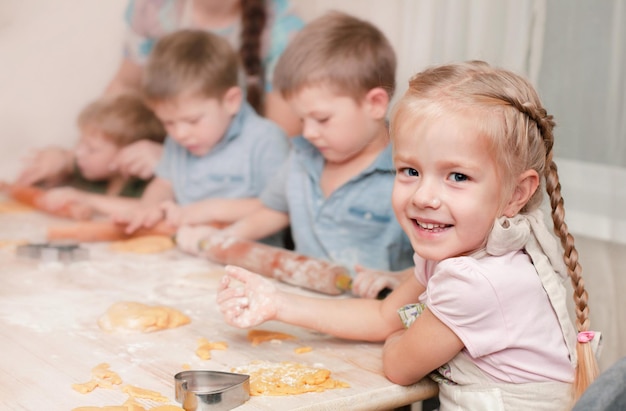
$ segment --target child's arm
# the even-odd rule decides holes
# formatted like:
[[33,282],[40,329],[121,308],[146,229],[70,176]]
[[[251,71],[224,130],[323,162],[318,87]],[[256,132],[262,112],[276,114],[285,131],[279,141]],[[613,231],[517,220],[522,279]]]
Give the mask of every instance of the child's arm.
[[390,294],[385,300],[362,299],[315,298],[292,294],[278,290],[272,281],[238,267],[228,266],[218,289],[217,302],[226,322],[237,327],[244,328],[252,327],[271,320],[276,320],[330,334],[342,338],[367,341],[383,341],[391,334],[404,328],[396,309],[412,302],[416,302],[424,289],[413,276],[406,279],[404,283]]
[[464,345],[457,335],[426,308],[407,330],[401,330],[396,332],[387,339],[383,351],[383,369],[387,378],[396,384],[405,385],[413,384],[452,359],[463,349]]
[[179,206],[172,203],[164,205],[166,216],[166,220],[172,225],[176,226],[218,223],[226,225],[241,219],[253,213],[258,209],[262,207],[261,201],[257,198],[235,198],[231,199],[215,198],[200,201],[183,206]]
[[78,204],[88,207],[100,214],[111,216],[128,213],[134,207],[139,206],[139,200],[135,198],[129,198],[113,196],[87,192],[70,187],[60,187],[48,190],[41,198],[42,204],[52,210],[60,209],[70,204]]
[[248,216],[234,223],[223,231],[227,234],[239,238],[249,240],[258,240],[276,233],[289,226],[289,214],[269,208],[265,206],[261,206]]
[[[247,217],[235,223],[220,231],[221,235],[225,234],[231,236],[247,240],[256,240],[264,238],[281,230],[289,225],[289,219],[288,215],[265,207],[261,207]],[[215,228],[198,224],[197,226],[181,226],[176,235],[176,242],[179,249],[188,253],[196,255],[200,253],[199,245],[201,241],[217,231]]]
[[161,205],[165,201],[174,199],[174,192],[171,183],[167,180],[156,177],[147,186],[137,206],[126,215],[116,215],[114,219],[121,224],[126,224],[125,233],[131,234],[140,228],[150,228],[163,219],[164,215]]
[[356,296],[364,298],[376,298],[381,291],[386,288],[392,290],[399,286],[407,277],[413,275],[414,267],[409,267],[401,271],[394,272],[388,271],[372,270],[358,265],[355,268],[357,274],[353,280],[352,285],[352,293]]
[[26,165],[17,178],[15,183],[19,185],[32,185],[38,183],[42,183],[47,186],[57,185],[72,174],[74,165],[74,155],[73,151],[57,147],[48,147],[36,151],[25,159]]

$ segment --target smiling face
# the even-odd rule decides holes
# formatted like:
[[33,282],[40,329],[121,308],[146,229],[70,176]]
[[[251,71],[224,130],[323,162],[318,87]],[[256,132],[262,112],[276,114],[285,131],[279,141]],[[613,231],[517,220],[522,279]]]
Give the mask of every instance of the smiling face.
[[189,95],[181,95],[174,99],[152,103],[152,109],[163,124],[169,136],[195,156],[202,156],[208,153],[223,137],[240,106],[239,88],[232,88],[222,99],[203,97],[195,94]]
[[426,259],[438,261],[452,257],[470,254],[484,246],[496,218],[500,216],[507,201],[495,161],[489,149],[486,137],[480,136],[471,115],[456,112],[417,120],[404,118],[406,123],[399,126],[393,138],[394,161],[397,172],[392,198],[394,210],[401,225],[407,234],[416,253]]
[[344,163],[367,153],[369,147],[378,149],[378,145],[372,143],[382,137],[386,140],[386,133],[381,128],[381,116],[385,116],[386,100],[382,112],[379,98],[372,96],[377,92],[370,93],[362,99],[360,103],[351,97],[337,94],[329,87],[323,86],[309,86],[299,91],[289,98],[289,103],[301,120],[303,125],[303,137],[316,147],[329,163]]

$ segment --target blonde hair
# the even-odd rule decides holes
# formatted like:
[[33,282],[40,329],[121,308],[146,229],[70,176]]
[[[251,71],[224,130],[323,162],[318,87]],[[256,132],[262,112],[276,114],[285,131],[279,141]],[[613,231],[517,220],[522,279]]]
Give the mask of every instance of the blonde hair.
[[[573,286],[576,315],[576,326],[579,332],[589,330],[588,299],[574,242],[564,218],[565,212],[557,168],[553,160],[553,129],[555,125],[553,119],[542,106],[536,91],[527,80],[507,70],[491,67],[486,62],[473,61],[462,63],[433,67],[415,75],[410,81],[407,92],[394,108],[391,124],[392,136],[404,127],[410,127],[413,118],[436,117],[458,113],[470,113],[480,135],[485,137],[490,151],[496,160],[502,173],[505,190],[512,190],[515,179],[525,170],[534,169],[541,177],[550,201],[555,232],[564,250],[564,260]],[[577,342],[578,363],[574,384],[574,398],[578,398],[599,373],[590,343]],[[521,211],[532,211],[540,206],[542,199],[542,190],[538,188]]]
[[278,61],[274,74],[274,86],[287,98],[306,87],[313,86],[329,86],[337,93],[344,94],[357,100],[363,97],[370,90],[377,87],[384,88],[391,99],[395,89],[396,56],[392,47],[382,32],[372,24],[341,12],[332,11],[308,23],[293,39]]
[[238,56],[226,39],[215,34],[201,30],[184,29],[174,32],[159,39],[149,57],[142,80],[142,89],[144,94],[149,101],[161,101],[173,99],[185,94],[193,94],[209,98],[221,98],[229,88],[238,86],[239,64]]
[[80,112],[77,121],[79,128],[94,128],[100,131],[115,144],[119,146],[125,146],[139,140],[147,139],[157,142],[163,142],[166,132],[162,124],[144,102],[140,96],[134,93],[128,93],[110,97],[104,97],[90,103]]

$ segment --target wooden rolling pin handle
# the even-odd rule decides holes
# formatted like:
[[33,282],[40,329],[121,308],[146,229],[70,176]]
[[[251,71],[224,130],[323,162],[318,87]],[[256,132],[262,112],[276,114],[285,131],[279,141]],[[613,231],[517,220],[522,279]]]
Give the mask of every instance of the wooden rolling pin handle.
[[251,241],[242,240],[217,234],[201,242],[202,255],[217,263],[225,265],[236,265],[256,273],[293,285],[331,295],[338,295],[349,289],[351,282],[349,273],[345,267],[329,262],[312,258],[287,250]]
[[89,207],[78,204],[69,204],[59,209],[51,209],[44,206],[41,202],[41,197],[45,194],[45,190],[32,186],[14,185],[10,185],[4,189],[8,189],[8,193],[13,199],[31,207],[55,216],[79,220],[86,220],[92,217],[93,210]]
[[160,223],[149,229],[140,229],[130,235],[125,233],[125,227],[109,221],[88,221],[76,223],[49,227],[47,233],[48,240],[72,240],[82,242],[97,242],[116,241],[148,235],[160,235],[173,236],[175,233],[175,228],[163,222]]

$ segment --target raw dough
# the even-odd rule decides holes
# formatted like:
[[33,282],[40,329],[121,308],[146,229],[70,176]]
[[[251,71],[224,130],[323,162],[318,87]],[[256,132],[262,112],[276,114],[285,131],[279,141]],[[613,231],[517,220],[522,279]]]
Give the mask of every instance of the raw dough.
[[293,340],[298,339],[294,336],[289,334],[273,331],[263,330],[249,330],[247,337],[254,347],[264,342],[278,340],[276,341],[287,340]]
[[[130,385],[126,385],[121,388],[122,392],[130,395],[123,405],[97,407],[99,406],[87,406],[74,408],[72,411],[185,411],[183,408],[172,405],[163,405],[152,408],[146,408],[137,402],[136,398],[159,402],[167,402],[170,400],[158,392]],[[85,394],[90,392],[97,387],[113,389],[113,385],[122,385],[122,378],[116,373],[109,369],[109,364],[105,363],[101,363],[92,369],[91,374],[93,379],[85,383],[72,385],[73,389],[81,393]]]
[[121,377],[115,372],[111,370],[109,364],[105,363],[101,363],[93,368],[91,372],[92,379],[86,383],[73,384],[72,388],[76,391],[83,394],[89,393],[98,387],[110,389],[115,385],[118,385],[122,383]]
[[143,254],[159,253],[174,248],[175,244],[171,237],[163,235],[148,235],[125,240],[117,241],[110,244],[110,249],[117,252],[125,252]]
[[100,328],[108,332],[119,331],[150,332],[173,328],[181,326],[190,323],[190,318],[181,312],[173,308],[165,306],[151,306],[135,302],[126,302],[122,301],[112,305],[102,317],[98,321]]
[[198,347],[196,351],[196,355],[202,359],[207,360],[211,358],[211,350],[225,350],[228,348],[228,344],[222,341],[218,342],[211,342],[204,338],[200,338],[198,341]]
[[255,361],[246,366],[236,367],[232,371],[238,373],[246,374],[250,375],[250,394],[254,396],[259,395],[268,395],[272,396],[283,395],[295,395],[310,392],[320,392],[328,389],[343,388],[350,387],[347,383],[335,380],[330,377],[331,372],[326,369],[311,367],[302,364],[291,362],[283,362],[277,363],[262,361]]
[[159,393],[158,392],[130,385],[127,385],[122,388],[122,392],[126,393],[133,398],[138,398],[145,399],[153,401],[161,402],[165,402],[169,401],[168,398]]

